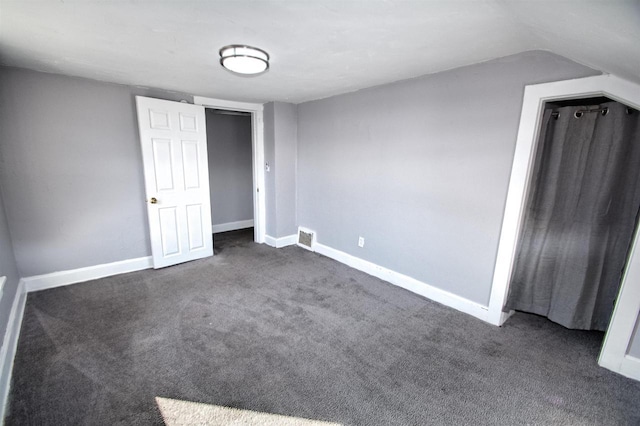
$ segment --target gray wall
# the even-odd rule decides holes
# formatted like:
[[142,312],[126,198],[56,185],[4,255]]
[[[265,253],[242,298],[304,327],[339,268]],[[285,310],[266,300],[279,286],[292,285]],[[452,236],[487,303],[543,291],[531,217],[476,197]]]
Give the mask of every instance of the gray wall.
[[276,208],[276,182],[274,169],[275,161],[275,107],[274,103],[269,103],[264,105],[263,117],[264,125],[264,153],[265,165],[269,165],[269,171],[265,170],[265,198],[266,218],[265,231],[266,235],[275,237],[277,233]]
[[267,219],[266,234],[276,238],[288,236],[297,233],[296,200],[297,127],[297,106],[289,103],[276,102],[265,105],[264,116],[265,144],[265,160],[270,166],[270,171],[265,173],[266,187]]
[[[1,194],[0,195],[0,276],[6,276],[7,280],[4,286],[2,294],[2,299],[0,299],[0,342],[4,343],[3,341],[9,315],[15,296],[20,276],[19,275],[17,265],[14,257],[14,253],[9,230],[6,219],[4,205]],[[2,166],[4,162],[0,159]],[[4,375],[0,373],[0,378]]]
[[276,175],[277,189],[276,193],[277,211],[277,232],[275,236],[279,238],[297,233],[296,200],[296,175],[297,153],[297,106],[289,103],[275,102],[275,112],[276,168]]
[[209,168],[212,221],[214,225],[254,219],[253,204],[252,138],[251,115],[242,116],[221,114],[207,108],[206,113],[207,141]]
[[[595,75],[595,71],[548,52],[529,52],[497,60],[348,94],[298,105],[298,224],[317,231],[317,239],[321,243],[399,272],[481,304],[488,304],[500,230],[525,85]],[[365,248],[357,247],[358,235],[365,238]]]
[[175,100],[190,99],[182,94],[172,93],[10,68],[0,68],[0,132],[2,163],[0,178],[3,187],[6,213],[19,271],[23,277],[89,266],[150,255],[141,155],[135,112],[134,94],[149,95]]

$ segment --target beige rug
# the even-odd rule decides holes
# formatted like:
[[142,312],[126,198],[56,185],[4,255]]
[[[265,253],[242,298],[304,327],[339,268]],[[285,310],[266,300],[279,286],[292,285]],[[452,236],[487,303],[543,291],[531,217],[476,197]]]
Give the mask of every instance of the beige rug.
[[337,426],[341,424],[259,412],[187,401],[156,397],[156,401],[161,412],[166,426],[201,425],[230,425],[275,426]]

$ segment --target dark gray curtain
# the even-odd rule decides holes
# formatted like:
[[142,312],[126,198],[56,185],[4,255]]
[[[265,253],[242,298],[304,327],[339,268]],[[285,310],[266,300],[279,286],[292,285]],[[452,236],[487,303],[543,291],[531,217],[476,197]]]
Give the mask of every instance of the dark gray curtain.
[[[537,151],[522,232],[519,242],[505,311],[513,309],[542,315],[568,328],[581,329],[606,330],[610,319],[635,229],[640,206],[640,114],[615,101],[602,104],[554,108],[559,114],[556,120],[549,109],[545,111],[539,145]],[[573,116],[576,110],[608,107],[608,114],[586,113],[579,118]]]

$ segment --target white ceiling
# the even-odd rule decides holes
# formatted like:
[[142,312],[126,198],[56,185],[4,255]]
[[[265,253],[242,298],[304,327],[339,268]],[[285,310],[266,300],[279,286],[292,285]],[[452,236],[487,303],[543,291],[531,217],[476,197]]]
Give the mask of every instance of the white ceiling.
[[[198,1],[189,0],[157,1],[0,0],[0,64],[126,84],[160,88],[225,99],[260,102],[274,100],[297,103],[462,66],[529,50],[545,49],[605,72],[640,83],[640,1],[596,0],[516,1],[512,0],[420,1],[399,0],[285,1],[270,0]],[[272,57],[270,69],[261,76],[240,77],[222,69],[218,62],[218,51],[221,46],[237,43],[248,44],[267,50]]]

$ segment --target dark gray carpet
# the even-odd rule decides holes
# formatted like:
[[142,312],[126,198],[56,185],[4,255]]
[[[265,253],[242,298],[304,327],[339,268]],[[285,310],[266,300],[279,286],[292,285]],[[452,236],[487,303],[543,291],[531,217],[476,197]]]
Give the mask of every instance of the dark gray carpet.
[[7,424],[162,424],[162,418],[154,399],[158,396],[341,423],[362,425],[473,424],[640,424],[640,384],[602,369],[596,363],[603,333],[568,330],[539,317],[517,313],[503,328],[497,328],[386,283],[321,256],[296,247],[277,249],[252,243],[247,232],[235,232],[216,238],[217,256],[161,270],[143,271],[29,294],[15,365]]

